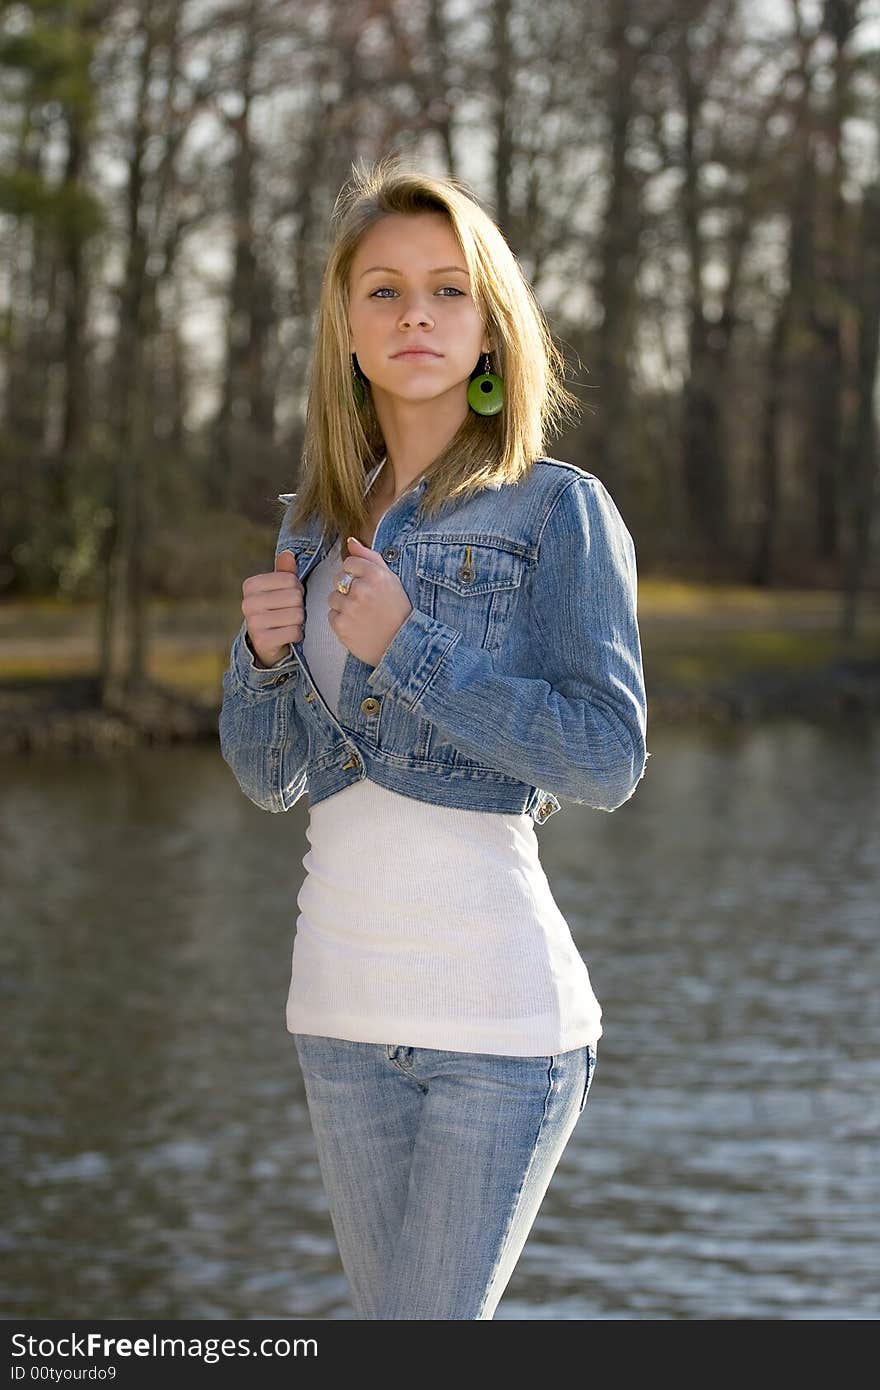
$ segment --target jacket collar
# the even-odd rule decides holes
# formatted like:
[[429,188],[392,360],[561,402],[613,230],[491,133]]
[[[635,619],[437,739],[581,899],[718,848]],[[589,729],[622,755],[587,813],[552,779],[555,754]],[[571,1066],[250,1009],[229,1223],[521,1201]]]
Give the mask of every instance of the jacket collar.
[[[363,491],[363,496],[367,493],[387,460],[386,454],[382,458],[369,472],[366,479]],[[278,500],[287,503],[291,502],[298,496],[296,492],[277,494]]]

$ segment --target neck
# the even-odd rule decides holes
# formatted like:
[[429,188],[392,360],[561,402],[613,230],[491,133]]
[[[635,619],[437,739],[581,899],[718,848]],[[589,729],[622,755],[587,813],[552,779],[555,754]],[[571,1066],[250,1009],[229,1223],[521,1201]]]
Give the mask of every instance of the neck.
[[428,402],[404,401],[378,389],[374,391],[374,406],[386,446],[387,460],[376,479],[375,490],[378,498],[392,501],[407,491],[430,466],[458,431],[467,416],[466,383]]

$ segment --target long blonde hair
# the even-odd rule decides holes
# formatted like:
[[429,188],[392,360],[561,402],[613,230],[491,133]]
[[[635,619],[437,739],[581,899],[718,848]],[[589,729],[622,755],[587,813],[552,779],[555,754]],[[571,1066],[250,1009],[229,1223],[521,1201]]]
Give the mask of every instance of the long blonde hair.
[[553,340],[542,310],[502,232],[463,182],[453,177],[435,177],[403,164],[400,155],[392,152],[371,165],[352,166],[352,176],[337,196],[331,220],[333,238],[321,285],[298,490],[289,522],[292,530],[317,515],[332,533],[346,538],[366,525],[368,512],[364,494],[365,476],[386,451],[368,384],[363,407],[355,405],[348,327],[349,270],[363,233],[388,214],[433,211],[447,215],[464,255],[476,304],[493,343],[492,368],[504,381],[504,404],[497,416],[481,416],[470,410],[465,421],[431,465],[420,507],[420,518],[434,517],[445,504],[482,490],[488,483],[517,482],[545,451],[547,437],[569,418],[577,419],[578,401],[564,386],[564,358]]

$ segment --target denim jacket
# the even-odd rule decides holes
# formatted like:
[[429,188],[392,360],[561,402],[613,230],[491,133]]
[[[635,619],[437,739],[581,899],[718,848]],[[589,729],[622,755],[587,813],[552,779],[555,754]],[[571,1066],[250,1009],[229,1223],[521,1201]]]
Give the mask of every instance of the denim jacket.
[[[633,540],[606,487],[596,476],[566,462],[543,457],[515,484],[495,484],[420,523],[415,513],[427,479],[423,478],[394,501],[379,522],[373,546],[396,573],[413,607],[375,667],[346,652],[337,717],[314,684],[300,642],[290,644],[290,654],[268,670],[256,667],[243,622],[232,643],[219,720],[221,751],[244,794],[262,810],[285,812],[306,792],[311,806],[365,777],[406,796],[464,810],[529,813],[539,825],[560,809],[559,797],[611,812],[631,797],[645,770],[647,712],[637,611],[637,570]],[[293,550],[301,582],[337,540],[316,520],[291,532],[291,504],[281,523],[274,552]],[[290,505],[296,494],[279,494]],[[368,489],[380,466],[365,481]]]

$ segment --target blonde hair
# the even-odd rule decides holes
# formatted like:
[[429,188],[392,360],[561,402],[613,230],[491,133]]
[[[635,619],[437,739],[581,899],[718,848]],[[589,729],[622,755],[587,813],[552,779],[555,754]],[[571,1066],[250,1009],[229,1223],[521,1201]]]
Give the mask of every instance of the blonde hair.
[[463,182],[453,177],[434,177],[404,164],[395,152],[368,166],[352,166],[352,176],[339,192],[332,215],[333,238],[321,285],[298,492],[292,505],[291,530],[317,515],[337,536],[348,537],[366,524],[368,512],[364,491],[366,473],[384,456],[385,446],[367,383],[363,407],[355,405],[348,325],[349,270],[363,233],[389,213],[440,212],[448,217],[469,270],[472,293],[493,345],[492,368],[504,381],[504,405],[496,416],[481,416],[469,409],[466,420],[431,465],[420,507],[420,518],[434,517],[445,504],[482,490],[488,483],[517,482],[545,451],[547,435],[568,418],[577,418],[578,400],[564,386],[564,358],[553,340],[542,310],[502,232]]

